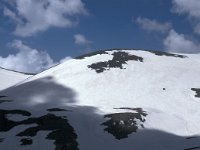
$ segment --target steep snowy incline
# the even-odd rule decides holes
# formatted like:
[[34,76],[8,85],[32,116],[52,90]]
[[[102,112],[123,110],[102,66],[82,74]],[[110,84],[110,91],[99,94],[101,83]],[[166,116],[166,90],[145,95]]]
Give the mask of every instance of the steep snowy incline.
[[[0,103],[0,114],[7,124],[11,122],[8,127],[0,127],[0,137],[3,141],[0,146],[5,147],[11,142],[16,145],[15,149],[20,149],[18,142],[20,141],[22,145],[30,145],[22,148],[27,149],[35,149],[39,146],[48,149],[54,149],[52,145],[54,144],[57,150],[65,149],[82,150],[123,149],[127,150],[131,149],[144,150],[174,150],[199,149],[200,144],[200,76],[200,54],[172,54],[160,52],[137,50],[111,50],[98,52],[67,61],[55,67],[51,68],[28,79],[15,87],[9,88],[0,92],[0,96],[6,96]],[[39,143],[38,139],[46,139]],[[70,139],[71,143],[69,144],[66,139]],[[70,130],[70,134],[64,134]],[[6,100],[11,100],[8,104]],[[17,140],[13,140],[16,135]],[[5,131],[2,135],[1,131]],[[27,126],[24,131],[24,126]],[[22,117],[16,116],[22,115]],[[12,138],[6,138],[13,136]]]
[[21,82],[29,77],[33,76],[32,75],[28,75],[26,74],[13,71],[2,68],[0,68],[0,90],[2,90],[12,86],[20,82]]

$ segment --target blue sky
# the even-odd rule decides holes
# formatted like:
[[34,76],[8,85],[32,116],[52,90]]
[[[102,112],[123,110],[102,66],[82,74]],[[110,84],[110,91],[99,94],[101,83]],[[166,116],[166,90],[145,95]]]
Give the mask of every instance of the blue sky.
[[185,53],[200,53],[200,1],[198,0],[109,0],[8,0],[1,0],[0,5],[0,66],[11,69],[28,72],[39,72],[59,62],[82,54],[101,49],[120,48],[133,48],[159,50],[163,51]]

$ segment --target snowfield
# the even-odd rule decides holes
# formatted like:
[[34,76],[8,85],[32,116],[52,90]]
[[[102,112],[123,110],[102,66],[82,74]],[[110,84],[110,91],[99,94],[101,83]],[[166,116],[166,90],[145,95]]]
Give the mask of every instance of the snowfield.
[[22,73],[16,72],[2,68],[0,68],[0,90],[2,90],[12,86],[28,78],[29,77],[33,76],[31,75],[24,74]]
[[[172,54],[161,52],[138,50],[109,50],[86,55],[69,60],[59,65],[42,72],[27,79],[27,76],[19,76],[19,80],[12,74],[0,77],[2,83],[0,94],[0,149],[5,150],[33,150],[37,149],[60,150],[108,150],[112,149],[119,150],[123,149],[128,150],[132,149],[143,150],[200,150],[200,58],[200,54]],[[16,86],[8,87],[18,82]],[[0,74],[3,74],[5,70],[1,70]]]

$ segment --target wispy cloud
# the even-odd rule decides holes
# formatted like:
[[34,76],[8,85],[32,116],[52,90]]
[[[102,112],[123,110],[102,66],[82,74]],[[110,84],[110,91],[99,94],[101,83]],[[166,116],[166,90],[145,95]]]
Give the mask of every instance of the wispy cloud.
[[80,45],[88,46],[88,45],[92,43],[92,41],[88,40],[84,35],[80,34],[75,34],[74,36],[74,40],[75,44]]
[[146,18],[139,17],[135,20],[138,25],[143,29],[148,31],[152,31],[157,32],[164,33],[168,32],[171,28],[171,23],[167,22],[160,22],[154,19],[153,20]]
[[3,14],[6,16],[10,18],[14,21],[16,22],[14,23],[18,23],[21,24],[22,23],[20,19],[16,16],[16,14],[9,9],[5,7],[3,11]]
[[[16,35],[24,37],[29,36],[31,36],[38,33],[39,32],[45,31],[51,27],[71,27],[77,24],[78,23],[77,16],[87,14],[87,11],[82,0],[28,0],[12,0],[12,1],[8,3],[13,3],[15,4],[11,6],[14,10],[9,9],[8,7],[4,6],[4,15],[15,21],[16,25],[16,28],[14,32]],[[14,8],[12,7],[15,6]]]
[[14,54],[11,54],[6,57],[1,57],[0,55],[0,66],[5,68],[14,70],[19,71],[32,73],[36,73],[44,70],[54,65],[56,65],[55,64],[52,59],[47,52],[43,51],[40,51],[36,49],[34,49],[24,44],[22,41],[18,40],[15,40],[11,43],[9,43],[9,46],[17,50],[17,53],[13,55]]

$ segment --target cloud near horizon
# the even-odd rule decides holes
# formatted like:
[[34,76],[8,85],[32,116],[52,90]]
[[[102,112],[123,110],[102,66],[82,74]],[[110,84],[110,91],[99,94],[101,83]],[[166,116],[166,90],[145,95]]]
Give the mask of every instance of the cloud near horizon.
[[163,40],[163,44],[166,50],[170,52],[185,53],[193,53],[200,52],[200,45],[187,38],[186,38],[184,34],[180,34],[176,32],[176,31],[172,29],[169,33],[167,37]]
[[[86,9],[82,0],[45,0],[41,1],[35,0],[12,0],[11,2],[7,2],[14,10],[9,9],[8,7],[4,6],[4,15],[8,17],[12,20],[13,20],[16,25],[15,29],[14,34],[18,36],[25,37],[34,35],[40,32],[43,32],[52,27],[67,28],[74,26],[79,23],[78,22],[77,16],[89,14],[88,13]],[[14,6],[16,7],[12,7],[12,5]]]
[[[162,39],[163,49],[169,52],[186,53],[199,53],[200,51],[200,44],[199,42],[194,40],[195,39],[189,39],[185,34],[176,32],[171,23],[167,22],[160,22],[154,19],[145,18],[141,17],[139,17],[135,20],[141,29],[142,28],[144,30],[157,33],[164,33],[166,38]],[[200,21],[200,5],[200,1],[198,2],[192,0],[192,3],[187,5],[188,1],[184,0],[173,0],[173,9],[172,7],[173,12],[179,13],[180,14],[185,13],[189,15],[190,17],[194,17]],[[197,34],[198,32],[198,28],[200,29],[200,23],[193,27]],[[194,10],[192,9],[193,7],[194,9]],[[196,10],[197,14],[195,12]],[[195,5],[196,3],[196,7]],[[199,31],[200,34],[200,30]]]
[[37,73],[46,69],[56,64],[52,59],[47,52],[43,51],[40,51],[36,49],[34,49],[24,44],[22,41],[18,40],[15,40],[7,45],[10,45],[8,46],[17,50],[17,53],[15,54],[11,54],[6,57],[1,57],[0,55],[0,66],[4,68],[22,72],[33,73]]

